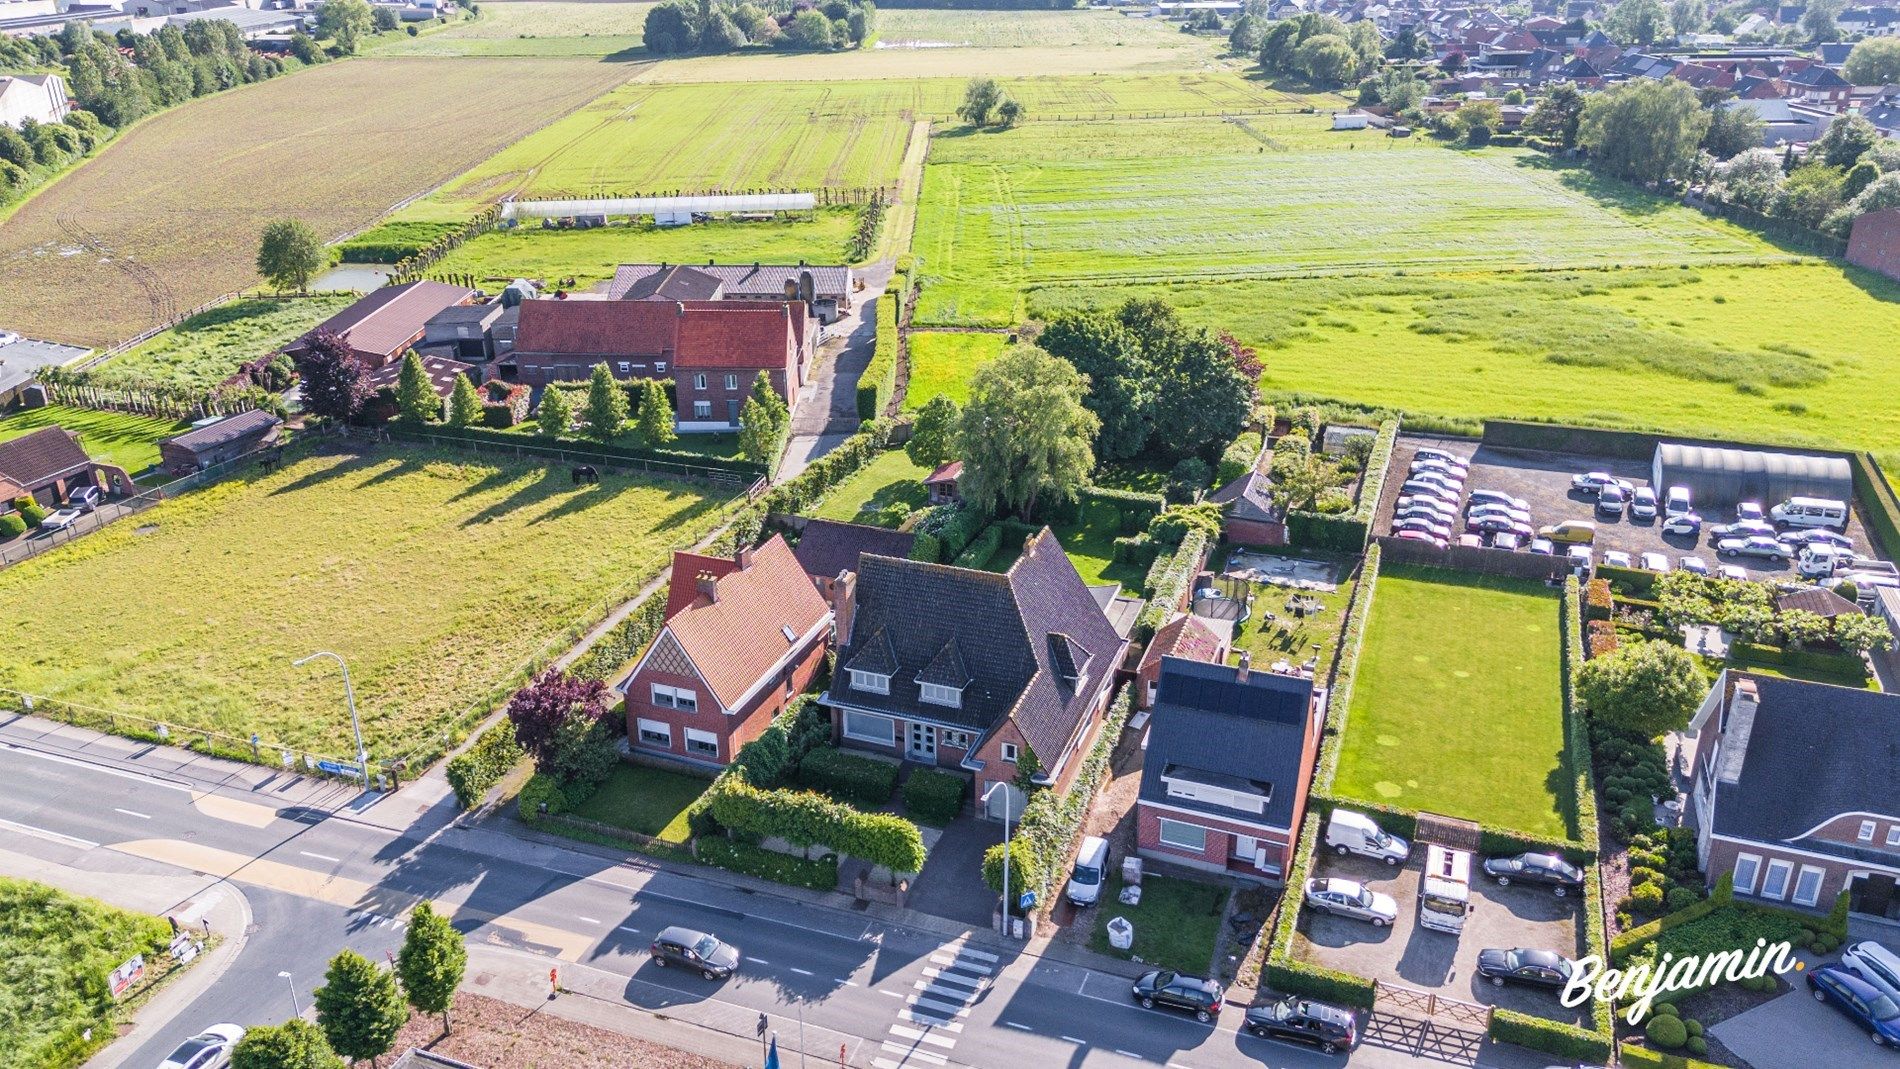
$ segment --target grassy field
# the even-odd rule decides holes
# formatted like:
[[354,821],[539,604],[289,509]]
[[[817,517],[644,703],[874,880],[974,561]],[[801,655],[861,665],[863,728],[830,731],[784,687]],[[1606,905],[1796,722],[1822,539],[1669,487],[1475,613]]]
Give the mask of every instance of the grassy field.
[[915,509],[925,506],[927,495],[921,480],[930,474],[929,470],[913,464],[902,448],[890,450],[835,488],[811,515],[834,521],[872,523],[872,514],[890,505],[901,503]]
[[625,68],[581,60],[487,59],[453,63],[367,58],[336,63],[186,103],[139,125],[29,201],[0,226],[0,322],[29,335],[85,344],[109,344],[164,318],[255,282],[252,251],[267,222],[294,214],[328,237],[363,226],[407,196],[429,189],[598,94],[625,76]]
[[910,333],[911,371],[904,403],[906,409],[918,409],[936,396],[946,396],[960,404],[967,402],[971,377],[978,366],[1002,354],[1009,343],[1009,335],[999,333],[919,332]]
[[[0,1022],[0,1064],[67,1069],[111,1037],[115,1014],[107,985],[110,972],[135,954],[160,955],[171,938],[170,927],[158,917],[118,910],[96,900],[74,896],[40,884],[0,876]],[[79,1035],[90,1028],[98,1038],[89,1044]]]
[[377,44],[375,51],[378,56],[478,57],[596,57],[623,60],[641,56],[645,17],[655,3],[642,1],[616,2],[609,0],[491,0],[482,4],[480,18],[414,38],[394,37]]
[[1609,185],[1524,150],[1457,150],[1436,143],[1330,130],[1325,114],[1218,119],[1032,124],[1008,132],[945,135],[934,140],[919,215],[916,249],[926,263],[917,322],[1001,326],[1021,321],[1026,290],[1124,280],[1302,277],[1339,273],[1753,261],[1781,255],[1759,237],[1686,208]]
[[134,384],[159,383],[208,390],[218,385],[243,363],[283,347],[356,299],[353,294],[290,300],[255,299],[235,301],[198,314],[95,369],[94,374],[100,381]]
[[1563,837],[1568,781],[1564,766],[1557,598],[1540,584],[1483,578],[1449,572],[1393,567],[1380,574],[1358,669],[1333,791],[1337,796],[1442,813],[1529,833]]
[[948,10],[879,8],[877,38],[880,48],[895,49],[920,45],[983,49],[1006,48],[1080,48],[1165,46],[1206,56],[1225,47],[1218,39],[1181,33],[1179,23],[1129,17],[1110,11]]
[[486,233],[463,244],[432,266],[431,272],[470,273],[480,280],[503,282],[519,277],[546,279],[575,277],[582,288],[612,277],[617,266],[624,263],[703,263],[710,259],[725,262],[792,262],[835,263],[843,260],[846,242],[856,230],[857,211],[842,207],[818,212],[814,221],[705,223],[684,227],[619,226],[584,230],[544,230],[535,226]]
[[[1102,890],[1089,943],[1093,951],[1125,959],[1133,956],[1154,966],[1197,976],[1208,974],[1228,893],[1227,888],[1208,882],[1147,874],[1141,880],[1142,898],[1139,906],[1125,906],[1116,902],[1123,882],[1118,871],[1111,873]],[[1115,916],[1125,916],[1134,926],[1134,940],[1130,951],[1117,950],[1108,942],[1107,922]]]
[[91,457],[118,465],[132,476],[159,462],[157,441],[188,429],[189,422],[125,413],[50,405],[41,408],[21,410],[0,416],[0,441],[18,437],[43,427],[56,425],[81,434],[81,443]]
[[670,843],[685,844],[691,836],[686,817],[687,808],[704,793],[708,785],[708,779],[625,763],[617,766],[598,791],[573,812],[576,816],[659,838]]
[[408,749],[600,617],[715,522],[721,503],[693,487],[603,474],[598,486],[575,488],[563,468],[405,449],[404,455],[306,455],[273,474],[247,473],[165,503],[142,516],[0,572],[0,600],[14,608],[0,638],[0,686],[190,726],[247,734],[328,753],[347,752],[349,729],[333,672],[289,663],[314,649],[334,650],[349,660],[365,735],[378,758]]

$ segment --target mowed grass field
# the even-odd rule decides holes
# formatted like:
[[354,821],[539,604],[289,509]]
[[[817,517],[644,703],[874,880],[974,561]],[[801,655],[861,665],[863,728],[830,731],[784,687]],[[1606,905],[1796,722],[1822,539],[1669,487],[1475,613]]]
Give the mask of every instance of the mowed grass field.
[[1027,290],[1108,280],[1294,276],[1402,269],[1408,272],[1610,264],[1707,263],[1775,258],[1779,251],[1745,230],[1685,208],[1608,185],[1524,150],[1459,150],[1426,140],[1388,138],[1376,132],[1334,132],[1323,113],[1100,123],[1030,123],[1008,132],[943,131],[934,140],[923,189],[915,247],[925,263],[918,324],[1006,325],[1023,318]]
[[214,388],[244,363],[284,347],[357,299],[351,293],[292,299],[240,299],[195,315],[93,370],[95,378],[110,383],[176,385],[202,391]]
[[363,57],[186,103],[137,126],[101,153],[40,192],[0,226],[0,322],[27,335],[104,346],[216,296],[253,285],[256,240],[267,222],[293,214],[329,237],[372,222],[392,204],[444,181],[624,79],[625,67],[582,60],[487,59],[447,62]]
[[1379,576],[1357,672],[1333,791],[1337,796],[1447,814],[1524,832],[1559,837],[1567,836],[1568,782],[1564,769],[1558,598],[1540,584],[1394,566]]
[[1046,48],[1149,47],[1164,45],[1209,55],[1225,49],[1225,38],[1180,33],[1180,24],[1156,19],[1132,18],[1106,10],[939,10],[904,8],[879,8],[877,18],[877,45],[881,50],[921,45],[984,49],[1007,48]]
[[54,405],[31,409],[23,409],[0,416],[0,441],[6,441],[48,426],[56,426],[79,434],[82,446],[91,457],[118,465],[133,477],[159,461],[158,441],[189,429],[190,421],[175,421],[161,417]]
[[377,40],[375,51],[377,55],[441,57],[496,56],[578,56],[625,59],[641,56],[646,13],[656,4],[647,0],[491,0],[481,4],[479,18],[415,37],[393,36]]
[[848,208],[819,211],[813,221],[705,223],[683,227],[619,226],[582,230],[544,230],[533,224],[506,231],[490,231],[463,244],[432,266],[431,272],[470,273],[479,280],[504,283],[518,277],[545,279],[574,277],[581,288],[612,277],[618,265],[626,263],[791,262],[836,263],[844,258],[847,242],[856,229],[857,212]]
[[0,572],[0,602],[11,607],[0,633],[0,686],[187,726],[217,729],[331,754],[349,753],[349,727],[334,666],[293,668],[290,661],[322,648],[348,659],[366,738],[375,756],[388,758],[408,749],[598,619],[711,527],[722,502],[693,486],[603,474],[598,486],[575,487],[562,467],[408,450],[401,455],[304,455],[270,476],[253,471],[167,502],[141,516]]
[[971,376],[979,366],[1002,354],[1010,343],[1008,335],[994,332],[937,332],[913,331],[909,336],[911,368],[904,404],[905,409],[916,410],[938,395],[947,396],[960,405],[968,401]]

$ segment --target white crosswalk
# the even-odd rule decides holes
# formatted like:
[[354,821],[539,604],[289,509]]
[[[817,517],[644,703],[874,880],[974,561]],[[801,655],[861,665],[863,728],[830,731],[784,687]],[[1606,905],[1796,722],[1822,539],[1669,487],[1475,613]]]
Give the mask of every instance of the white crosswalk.
[[879,1055],[872,1058],[873,1069],[929,1069],[946,1066],[973,1003],[990,984],[999,959],[995,954],[969,947],[959,941],[944,945],[929,957],[930,964],[922,970],[923,979],[913,981],[907,991],[885,991],[906,1002],[897,1022],[890,1025],[890,1038],[882,1042]]

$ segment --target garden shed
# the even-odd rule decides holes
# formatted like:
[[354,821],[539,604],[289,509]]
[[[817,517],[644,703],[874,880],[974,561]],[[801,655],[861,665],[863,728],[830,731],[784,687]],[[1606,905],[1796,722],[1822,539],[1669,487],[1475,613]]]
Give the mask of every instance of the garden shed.
[[1851,502],[1854,494],[1850,465],[1844,457],[1695,445],[1665,441],[1658,444],[1653,458],[1652,484],[1661,494],[1667,487],[1683,486],[1689,489],[1694,504],[1707,515],[1711,506],[1729,506],[1742,501],[1757,501],[1767,507],[1798,495]]

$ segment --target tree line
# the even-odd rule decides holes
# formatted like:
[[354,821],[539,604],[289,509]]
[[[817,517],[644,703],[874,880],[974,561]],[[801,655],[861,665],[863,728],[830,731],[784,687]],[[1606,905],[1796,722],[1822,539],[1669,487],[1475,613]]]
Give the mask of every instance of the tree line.
[[755,46],[789,50],[814,51],[842,50],[859,47],[875,33],[876,8],[872,0],[831,0],[818,6],[778,1],[763,4],[745,0],[666,0],[648,11],[644,26],[644,43],[647,50],[658,55],[727,53]]

